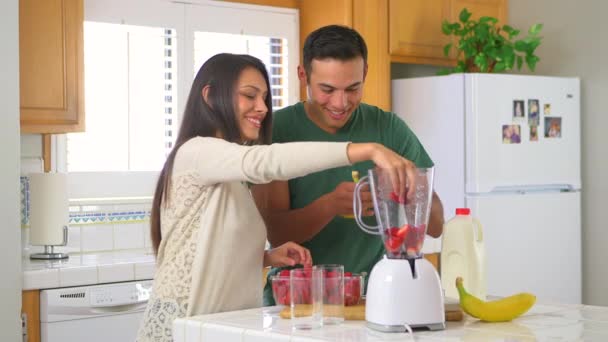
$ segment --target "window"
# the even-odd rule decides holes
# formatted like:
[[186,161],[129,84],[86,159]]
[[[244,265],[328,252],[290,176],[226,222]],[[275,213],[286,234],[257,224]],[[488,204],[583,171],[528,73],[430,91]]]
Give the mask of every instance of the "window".
[[70,171],[70,197],[111,197],[152,196],[154,182],[165,160],[175,143],[181,116],[194,74],[209,57],[220,52],[247,53],[260,58],[266,65],[269,72],[274,110],[295,102],[299,99],[296,69],[298,58],[298,19],[297,10],[202,0],[194,0],[187,4],[168,1],[128,0],[85,0],[84,46],[86,132],[66,134],[55,139],[54,165],[56,169]]
[[[252,36],[240,34],[233,34],[213,32],[195,32],[194,39],[194,75],[208,58],[220,52],[226,52],[238,54],[248,54],[253,55],[262,60],[266,66],[270,79],[282,79],[282,76],[287,66],[283,64],[272,64],[273,58],[278,57],[283,61],[284,54],[278,55],[272,51],[274,46],[286,44],[283,39],[271,38],[260,36]],[[273,83],[270,90],[273,97],[273,111],[285,106],[287,101],[281,94],[288,93],[287,82],[277,84]],[[287,49],[283,49],[280,51],[287,51]]]

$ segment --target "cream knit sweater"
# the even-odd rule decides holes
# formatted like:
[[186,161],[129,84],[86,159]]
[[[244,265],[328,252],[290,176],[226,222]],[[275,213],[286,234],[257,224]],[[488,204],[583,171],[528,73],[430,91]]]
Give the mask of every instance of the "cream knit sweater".
[[234,144],[221,139],[196,137],[186,142],[178,151],[175,159],[169,192],[169,200],[161,207],[161,228],[162,238],[157,257],[153,293],[148,303],[138,335],[138,341],[172,341],[172,323],[175,318],[196,315],[258,307],[262,305],[262,291],[261,274],[266,236],[265,226],[245,182],[260,184],[276,180],[286,180],[322,170],[349,164],[346,151],[347,143],[300,142],[296,143],[249,146]]

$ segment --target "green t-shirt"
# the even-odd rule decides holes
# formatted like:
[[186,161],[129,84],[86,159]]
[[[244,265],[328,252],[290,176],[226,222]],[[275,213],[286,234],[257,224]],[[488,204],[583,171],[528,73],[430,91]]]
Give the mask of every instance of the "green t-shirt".
[[[273,142],[281,143],[298,141],[367,142],[374,142],[382,144],[415,163],[419,167],[432,167],[433,163],[417,138],[404,121],[393,113],[383,111],[377,107],[361,103],[344,127],[334,134],[323,131],[306,116],[303,102],[276,111],[273,117]],[[365,272],[369,273],[376,262],[381,259],[385,252],[380,236],[367,234],[360,229],[354,219],[337,216],[314,237],[301,245],[310,249],[314,264],[343,264],[345,271],[356,273]],[[367,171],[375,166],[372,161],[366,161],[349,166],[335,168],[288,180],[291,209],[297,209],[307,206],[321,196],[334,190],[339,183],[352,180],[352,171],[358,170],[360,177],[367,175]],[[264,292],[264,305],[274,305],[270,285],[268,282]],[[375,218],[364,218],[365,223],[376,225]],[[273,269],[268,275],[276,274],[279,269]]]

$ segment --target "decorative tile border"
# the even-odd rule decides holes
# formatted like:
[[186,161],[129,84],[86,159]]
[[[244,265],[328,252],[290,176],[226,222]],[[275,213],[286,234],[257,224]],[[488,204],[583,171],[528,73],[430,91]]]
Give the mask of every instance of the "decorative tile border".
[[30,192],[29,191],[29,178],[25,176],[20,176],[20,204],[21,208],[20,212],[21,216],[21,223],[22,227],[25,226],[29,226],[29,203],[30,205],[29,196]]
[[70,225],[104,224],[131,223],[136,223],[148,221],[152,212],[149,211],[120,211],[116,212],[86,212],[70,213]]
[[[98,210],[90,211],[86,209],[82,211],[82,207],[70,205],[69,224],[73,226],[95,224],[113,224],[136,223],[145,222],[149,220],[152,213],[148,210]],[[21,228],[29,227],[30,202],[29,193],[29,177],[20,176],[20,184]],[[142,202],[142,209],[147,206]]]

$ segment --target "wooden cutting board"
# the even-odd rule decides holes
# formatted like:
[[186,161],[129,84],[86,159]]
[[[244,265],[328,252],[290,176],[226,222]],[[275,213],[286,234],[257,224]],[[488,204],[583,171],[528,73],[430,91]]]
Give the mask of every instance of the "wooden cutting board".
[[[344,307],[344,316],[346,320],[365,320],[365,304],[364,303],[356,305]],[[454,309],[452,306],[450,309],[445,311],[445,317],[446,321],[461,321],[463,318],[463,312],[459,309]],[[295,313],[296,317],[307,316],[311,314],[312,309],[312,305],[301,304],[296,306]],[[289,306],[286,306],[280,313],[280,317],[286,319],[291,319],[291,310]],[[339,307],[334,305],[324,305],[323,310],[335,311],[335,312],[339,311]]]

